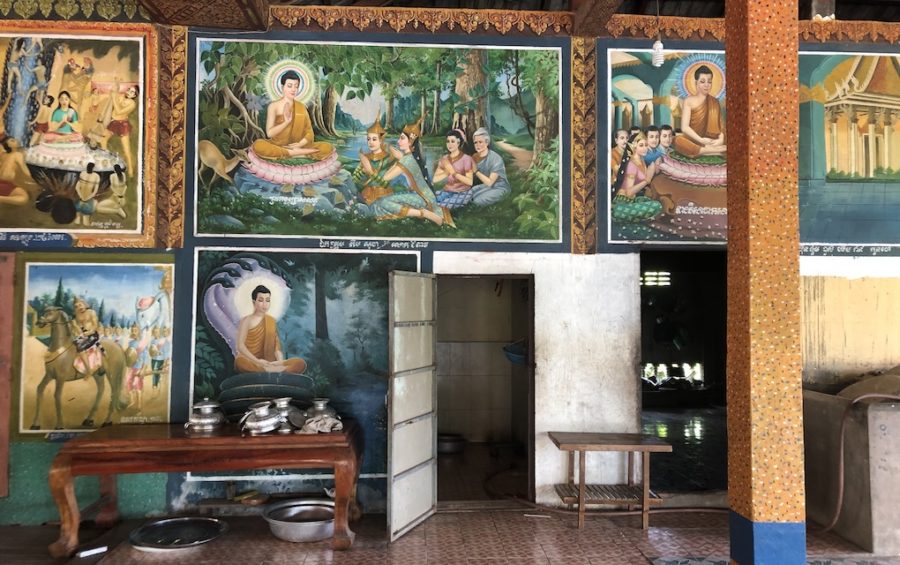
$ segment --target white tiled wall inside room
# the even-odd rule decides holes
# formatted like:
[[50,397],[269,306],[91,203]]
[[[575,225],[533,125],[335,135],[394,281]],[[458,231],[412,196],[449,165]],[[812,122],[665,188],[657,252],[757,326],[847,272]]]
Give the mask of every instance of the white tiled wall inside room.
[[510,441],[513,435],[512,414],[513,367],[503,353],[503,346],[525,336],[528,324],[513,325],[513,319],[521,321],[521,317],[513,313],[513,308],[523,308],[521,287],[526,281],[488,277],[468,278],[440,277],[438,283],[438,322],[437,367],[438,389],[438,428],[440,433],[459,433],[470,442],[485,442]]

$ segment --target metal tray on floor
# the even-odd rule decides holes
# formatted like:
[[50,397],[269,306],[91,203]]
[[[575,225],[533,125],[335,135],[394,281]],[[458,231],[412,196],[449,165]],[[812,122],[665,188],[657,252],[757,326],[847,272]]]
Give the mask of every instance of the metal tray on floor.
[[155,520],[146,523],[131,532],[129,539],[130,543],[138,550],[152,552],[166,552],[192,548],[211,541],[228,531],[228,524],[220,519],[205,517],[180,517]]

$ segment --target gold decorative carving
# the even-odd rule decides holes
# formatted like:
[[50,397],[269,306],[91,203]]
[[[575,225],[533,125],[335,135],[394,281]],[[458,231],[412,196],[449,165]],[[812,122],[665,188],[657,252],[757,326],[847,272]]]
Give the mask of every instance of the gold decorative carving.
[[572,200],[571,207],[572,253],[587,254],[596,252],[597,185],[596,163],[597,159],[596,130],[596,105],[597,95],[596,72],[596,43],[594,38],[574,37],[572,43]]
[[184,218],[186,122],[187,27],[161,27],[160,96],[159,163],[158,218],[157,245],[169,248],[183,246]]
[[499,33],[504,35],[513,32],[543,35],[551,31],[555,34],[571,34],[573,20],[571,12],[533,12],[525,11],[419,8],[324,7],[320,6],[271,6],[269,12],[270,20],[290,29],[301,28],[328,30],[335,28],[354,28],[359,31],[391,30],[395,32],[426,31],[433,33],[443,30],[452,31],[460,30],[468,35],[478,31]]
[[900,38],[900,24],[884,22],[864,21],[831,21],[827,22],[807,21],[800,21],[799,26],[799,32],[801,40],[808,41],[813,40],[822,42],[835,41],[872,42],[878,42],[897,43]]
[[11,18],[28,20],[37,18],[71,20],[77,16],[81,19],[106,21],[121,20],[124,12],[124,17],[132,21],[145,21],[149,19],[147,13],[139,7],[138,0],[0,0],[0,14]]
[[667,16],[658,19],[654,16],[616,14],[608,21],[607,30],[612,37],[640,37],[651,38],[656,37],[658,32],[662,37],[684,39],[713,39],[724,42],[725,32],[724,20],[715,18],[690,18]]
[[[660,17],[658,23],[655,16],[616,14],[607,23],[606,29],[611,37],[630,37],[653,38],[659,33],[663,38],[682,39],[708,39],[722,42],[725,38],[725,26],[724,19],[714,18],[689,18],[666,16]],[[900,39],[900,24],[887,22],[861,21],[834,21],[822,22],[805,20],[799,22],[799,40],[804,41],[813,41],[828,42],[836,41],[897,43]]]

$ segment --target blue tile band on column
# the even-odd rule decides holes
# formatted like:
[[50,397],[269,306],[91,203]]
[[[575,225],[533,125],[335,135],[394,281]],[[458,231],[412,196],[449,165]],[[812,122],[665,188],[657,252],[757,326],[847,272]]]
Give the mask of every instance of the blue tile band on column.
[[731,510],[729,518],[731,557],[739,565],[801,565],[806,563],[806,523],[780,522],[753,522]]

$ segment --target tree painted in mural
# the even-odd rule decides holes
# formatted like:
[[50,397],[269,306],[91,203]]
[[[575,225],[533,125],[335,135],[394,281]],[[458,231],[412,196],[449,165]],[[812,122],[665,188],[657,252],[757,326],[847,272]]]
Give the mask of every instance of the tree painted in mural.
[[199,234],[226,234],[395,237],[553,241],[560,238],[560,49],[436,47],[200,40],[197,103],[197,215]]

